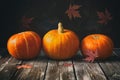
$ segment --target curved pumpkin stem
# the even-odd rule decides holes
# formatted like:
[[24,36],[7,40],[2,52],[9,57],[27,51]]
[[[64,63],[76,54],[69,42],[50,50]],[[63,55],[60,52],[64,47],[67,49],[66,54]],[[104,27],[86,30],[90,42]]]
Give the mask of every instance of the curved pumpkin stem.
[[58,33],[64,33],[64,29],[62,23],[60,21],[58,24]]

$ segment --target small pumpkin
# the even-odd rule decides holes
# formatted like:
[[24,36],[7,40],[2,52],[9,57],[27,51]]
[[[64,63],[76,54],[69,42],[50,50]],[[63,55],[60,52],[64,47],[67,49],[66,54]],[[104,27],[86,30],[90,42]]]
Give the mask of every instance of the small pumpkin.
[[59,22],[58,25],[58,29],[55,29],[51,30],[44,35],[43,40],[43,48],[47,56],[53,59],[59,59],[57,60],[66,59],[73,57],[79,49],[79,41],[78,37],[73,31],[66,29],[64,29],[61,22]]
[[96,59],[104,59],[110,56],[111,56],[113,49],[113,42],[111,38],[106,35],[102,34],[92,34],[88,35],[84,38],[83,39],[81,42],[81,50],[82,54],[86,57],[85,60],[89,62],[92,62]]
[[8,51],[10,54],[12,56],[18,59],[31,59],[35,57],[39,54],[41,47],[41,39],[39,35],[35,32],[31,31],[26,31],[12,35],[9,39],[7,43],[7,47]]

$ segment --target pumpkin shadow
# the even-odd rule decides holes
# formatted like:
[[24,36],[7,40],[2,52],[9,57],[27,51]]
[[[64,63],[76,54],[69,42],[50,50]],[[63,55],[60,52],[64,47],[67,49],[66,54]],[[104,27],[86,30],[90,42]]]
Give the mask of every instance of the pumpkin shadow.
[[[95,61],[91,63],[101,63],[110,62],[108,63],[115,62],[120,62],[120,57],[118,56],[111,56],[105,59],[99,59],[93,60]],[[72,58],[74,62],[88,62],[84,60],[85,57],[81,55],[77,55]]]
[[8,56],[10,56],[10,55],[7,49],[5,48],[0,48],[0,58],[4,58]]
[[[107,58],[103,59],[97,59],[92,62],[93,63],[99,63],[112,62],[120,62],[120,57],[117,53],[117,55],[113,54]],[[82,54],[82,52],[80,51],[78,51],[76,55],[72,58],[73,60],[73,62],[86,62],[84,63],[88,62],[84,60],[85,58]]]
[[63,61],[72,61],[72,58],[64,59],[53,59],[48,57],[49,60],[52,61],[58,61],[56,62]]
[[101,63],[110,62],[120,62],[120,57],[118,56],[111,56],[105,59],[101,59],[95,61]]

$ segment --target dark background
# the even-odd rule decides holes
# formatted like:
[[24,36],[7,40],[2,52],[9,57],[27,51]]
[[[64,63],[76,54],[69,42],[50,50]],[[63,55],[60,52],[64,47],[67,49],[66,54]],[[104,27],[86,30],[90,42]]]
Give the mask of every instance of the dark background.
[[[120,29],[119,31],[120,23],[120,7],[119,0],[1,0],[0,3],[1,10],[0,13],[1,17],[0,18],[1,25],[0,30],[0,48],[6,48],[8,38],[12,35],[19,32],[27,30],[32,30],[36,32],[42,37],[43,37],[46,32],[52,29],[57,28],[57,24],[60,20],[63,23],[64,27],[72,30],[79,36],[80,40],[87,35],[93,33],[102,33],[108,35],[113,41],[115,45],[115,47],[120,47]],[[79,10],[80,15],[82,16],[81,18],[77,18],[70,20],[66,14],[65,13],[65,12],[68,8],[70,3],[73,4],[82,5],[82,6]],[[104,24],[98,24],[97,21],[99,20],[97,14],[96,16],[96,11],[99,11],[104,12],[105,10],[106,7],[110,13],[112,17],[112,21],[111,19],[107,24],[103,25]],[[29,28],[22,25],[23,24],[22,21],[21,22],[23,16],[25,16],[28,18],[35,17],[29,25]]]

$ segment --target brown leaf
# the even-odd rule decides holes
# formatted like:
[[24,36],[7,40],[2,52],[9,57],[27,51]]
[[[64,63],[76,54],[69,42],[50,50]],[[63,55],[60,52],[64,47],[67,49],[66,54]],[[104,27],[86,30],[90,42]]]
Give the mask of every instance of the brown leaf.
[[109,20],[111,20],[112,19],[111,14],[107,11],[109,10],[105,9],[105,12],[97,12],[98,17],[100,20],[99,19],[98,23],[103,24],[107,24]]
[[107,11],[109,10],[105,9],[105,13],[108,19],[111,20],[112,19],[111,14]]
[[75,11],[73,14],[73,16],[74,18],[81,17],[78,11]]
[[34,18],[33,17],[29,18],[25,16],[23,16],[22,19],[22,26],[26,28],[29,28],[30,23],[31,23]]
[[23,64],[21,65],[17,65],[17,69],[26,68],[32,68],[32,65],[27,64]]
[[67,9],[65,13],[68,15],[69,19],[76,18],[80,18],[81,17],[79,12],[78,9],[82,6],[78,5],[70,5],[68,11]]
[[87,49],[85,53],[86,57],[86,58],[82,60],[84,60],[88,62],[94,62],[94,61],[98,56],[98,50],[97,49],[94,51],[88,50]]
[[74,5],[73,4],[72,9],[76,9],[75,10],[80,8],[80,6],[78,5]]

